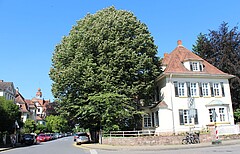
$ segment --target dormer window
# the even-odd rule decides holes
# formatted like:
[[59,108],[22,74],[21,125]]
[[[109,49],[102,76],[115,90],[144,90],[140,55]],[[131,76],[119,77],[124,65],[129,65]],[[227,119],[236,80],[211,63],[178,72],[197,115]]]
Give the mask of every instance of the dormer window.
[[196,61],[192,62],[190,62],[190,70],[193,71],[202,71],[202,67],[203,69],[202,64],[203,63]]

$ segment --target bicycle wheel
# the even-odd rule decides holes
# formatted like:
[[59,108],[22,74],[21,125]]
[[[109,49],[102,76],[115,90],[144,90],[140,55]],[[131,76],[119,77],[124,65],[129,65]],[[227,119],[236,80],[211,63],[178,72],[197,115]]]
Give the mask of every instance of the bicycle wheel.
[[188,140],[186,139],[182,139],[182,144],[188,144]]
[[195,138],[194,140],[194,144],[196,144],[200,143],[200,142],[199,138]]

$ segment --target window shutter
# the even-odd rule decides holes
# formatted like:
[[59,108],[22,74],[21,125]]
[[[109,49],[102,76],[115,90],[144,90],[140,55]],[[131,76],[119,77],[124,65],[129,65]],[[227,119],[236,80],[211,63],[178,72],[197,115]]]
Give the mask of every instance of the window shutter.
[[190,82],[187,82],[187,96],[190,97],[191,95],[190,86]]
[[184,125],[183,114],[183,110],[181,109],[179,109],[179,115],[180,125]]
[[198,116],[197,109],[195,109],[195,114],[194,123],[197,124],[198,124]]
[[214,83],[210,83],[211,95],[213,97],[214,97],[213,84]]
[[190,70],[193,71],[192,61],[191,63],[190,61]]
[[199,64],[200,71],[204,70],[202,68],[202,64]]
[[155,127],[155,120],[154,116],[155,116],[153,111],[152,113],[152,127]]
[[222,97],[225,97],[224,86],[222,81],[221,83],[221,87],[222,93]]
[[199,87],[199,96],[202,97],[203,97],[202,87],[202,83],[200,82],[198,83]]
[[156,90],[156,101],[159,101],[160,100],[159,93],[159,87],[157,85]]
[[175,97],[178,97],[179,96],[178,91],[178,82],[176,81],[174,81],[175,94]]

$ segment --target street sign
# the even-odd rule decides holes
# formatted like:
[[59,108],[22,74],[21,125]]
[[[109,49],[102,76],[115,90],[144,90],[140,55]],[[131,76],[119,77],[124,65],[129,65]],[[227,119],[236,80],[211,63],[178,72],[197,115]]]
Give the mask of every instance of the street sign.
[[196,112],[195,109],[195,102],[193,97],[189,97],[191,98],[188,98],[188,102],[189,114],[190,119],[191,118],[195,118],[196,113],[194,112]]
[[190,109],[194,109],[195,107],[195,102],[193,97],[190,97],[188,100],[188,108]]

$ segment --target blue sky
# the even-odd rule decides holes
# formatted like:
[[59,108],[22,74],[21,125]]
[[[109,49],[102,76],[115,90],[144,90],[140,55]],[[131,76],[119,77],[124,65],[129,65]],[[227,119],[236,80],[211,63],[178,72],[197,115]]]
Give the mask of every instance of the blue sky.
[[51,81],[48,74],[51,66],[51,58],[56,45],[61,41],[62,37],[67,35],[76,21],[84,18],[87,13],[93,14],[102,9],[108,7],[113,6],[117,9],[127,10],[133,13],[139,20],[147,25],[158,47],[158,56],[162,57],[165,52],[170,53],[177,45],[177,40],[182,40],[184,46],[191,50],[192,46],[195,42],[199,33],[207,33],[211,30],[217,30],[223,21],[228,23],[230,27],[239,26],[240,14],[240,0],[234,0],[178,0],[0,0],[0,62],[1,66],[0,73],[0,79],[9,82],[13,82],[15,87],[18,87],[21,93],[26,99],[30,99],[35,96],[38,88],[42,89],[44,99],[54,100],[51,91]]

